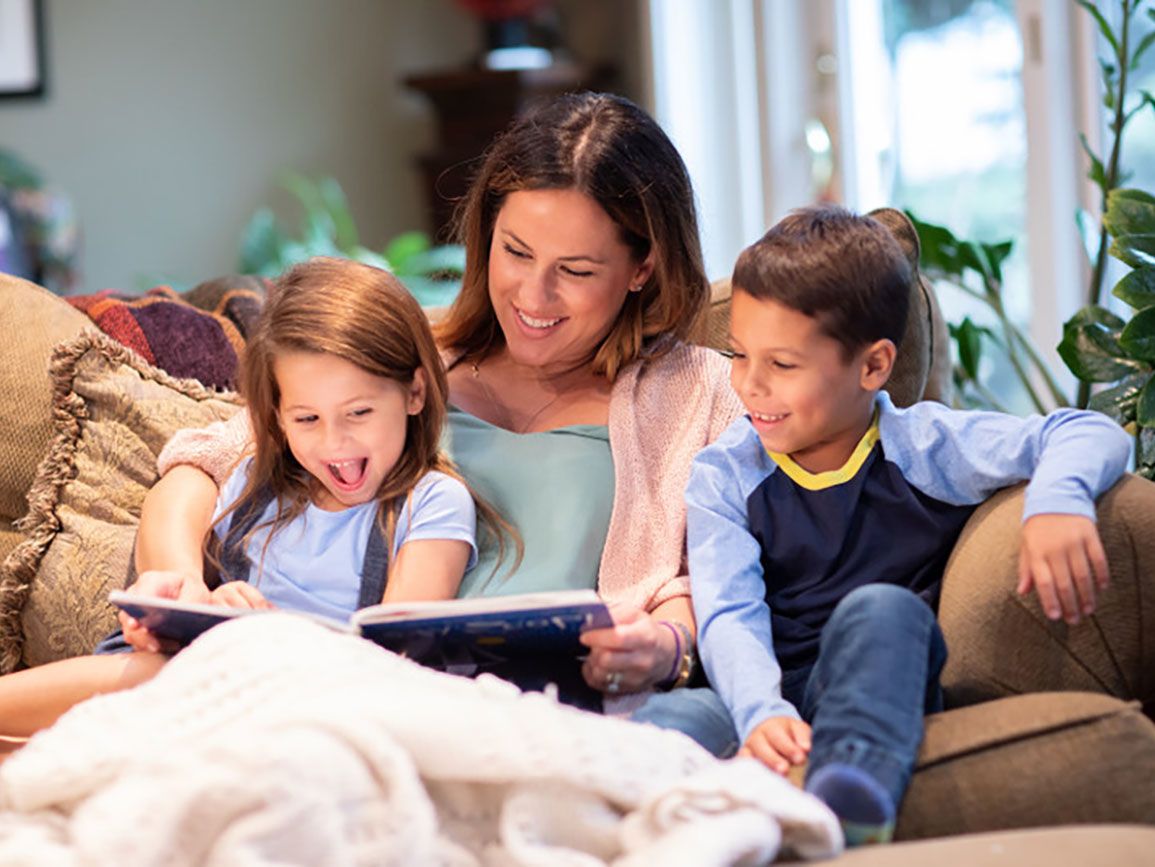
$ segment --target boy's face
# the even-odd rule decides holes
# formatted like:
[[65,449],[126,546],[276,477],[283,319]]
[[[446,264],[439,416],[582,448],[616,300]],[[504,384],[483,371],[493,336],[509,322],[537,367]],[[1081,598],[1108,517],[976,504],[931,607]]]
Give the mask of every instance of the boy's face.
[[885,383],[893,363],[894,345],[888,340],[877,341],[847,360],[839,343],[821,331],[817,320],[772,300],[758,300],[735,286],[731,310],[732,385],[742,401],[766,450],[786,454],[812,474],[842,467],[869,426],[875,392]]

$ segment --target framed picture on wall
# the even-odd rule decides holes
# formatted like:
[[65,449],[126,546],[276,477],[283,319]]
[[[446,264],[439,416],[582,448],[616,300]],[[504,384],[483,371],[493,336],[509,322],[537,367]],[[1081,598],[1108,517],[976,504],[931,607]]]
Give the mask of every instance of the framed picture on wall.
[[43,96],[45,87],[44,30],[43,0],[0,0],[0,98]]

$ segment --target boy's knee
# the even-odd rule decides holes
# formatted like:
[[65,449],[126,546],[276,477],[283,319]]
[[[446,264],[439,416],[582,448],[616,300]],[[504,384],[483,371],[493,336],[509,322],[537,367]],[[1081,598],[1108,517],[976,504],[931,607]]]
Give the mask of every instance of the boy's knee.
[[849,622],[862,621],[877,624],[894,617],[934,620],[934,613],[922,598],[909,589],[891,584],[877,583],[859,587],[847,594],[836,606],[829,622]]

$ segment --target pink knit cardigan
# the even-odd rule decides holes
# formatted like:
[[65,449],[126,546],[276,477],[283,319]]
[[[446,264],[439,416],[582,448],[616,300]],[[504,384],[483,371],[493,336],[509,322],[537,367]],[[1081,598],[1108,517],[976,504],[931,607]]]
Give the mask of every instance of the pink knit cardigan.
[[[713,350],[682,344],[655,359],[643,359],[624,367],[612,387],[609,410],[609,435],[615,478],[613,507],[599,571],[598,591],[607,601],[630,603],[650,611],[669,599],[690,595],[685,552],[686,516],[684,494],[694,454],[719,436],[743,409],[728,383],[729,362]],[[252,436],[247,413],[239,413],[229,421],[178,432],[165,447],[157,460],[161,475],[177,464],[191,464],[210,474],[219,486],[250,444]]]

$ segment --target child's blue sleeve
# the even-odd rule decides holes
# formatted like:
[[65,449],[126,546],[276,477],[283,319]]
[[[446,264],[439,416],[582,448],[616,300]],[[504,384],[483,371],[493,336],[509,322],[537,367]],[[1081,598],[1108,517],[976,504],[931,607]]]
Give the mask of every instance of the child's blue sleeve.
[[960,505],[977,504],[1008,485],[1028,480],[1023,519],[1046,513],[1076,514],[1095,520],[1095,499],[1119,480],[1130,462],[1131,439],[1116,423],[1100,413],[1060,408],[1045,416],[1020,417],[1002,413],[954,410],[933,402],[920,403],[906,409],[894,409],[885,394],[880,394],[880,431],[886,458],[900,467],[906,479],[919,490],[945,502]]
[[415,486],[409,507],[403,508],[394,542],[393,557],[405,542],[420,540],[453,540],[467,542],[471,549],[467,570],[475,565],[477,558],[476,529],[476,507],[468,488],[458,480],[439,472],[430,472]]
[[[699,655],[711,683],[730,712],[743,742],[762,721],[772,716],[800,717],[798,711],[781,696],[781,670],[773,650],[770,614],[766,599],[759,543],[748,530],[745,501],[747,493],[757,485],[759,470],[753,467],[744,473],[725,451],[730,437],[725,435],[715,445],[708,447],[695,458],[687,490],[687,532],[689,569],[693,606],[698,628]],[[735,424],[748,423],[745,417]]]

